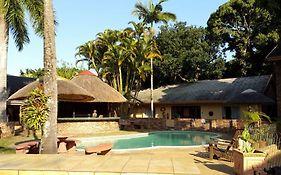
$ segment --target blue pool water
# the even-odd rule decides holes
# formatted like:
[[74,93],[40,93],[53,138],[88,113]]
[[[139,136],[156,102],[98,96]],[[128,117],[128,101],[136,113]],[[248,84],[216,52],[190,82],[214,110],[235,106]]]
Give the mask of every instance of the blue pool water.
[[[159,146],[189,146],[204,145],[208,143],[213,137],[217,137],[217,134],[207,132],[191,131],[163,131],[159,132],[152,132],[145,136],[132,138],[122,138],[116,139],[109,141],[113,143],[113,149],[126,149],[145,148]],[[95,145],[95,143],[92,144],[88,143],[81,143],[85,146]],[[110,142],[105,139],[102,140],[105,142]]]

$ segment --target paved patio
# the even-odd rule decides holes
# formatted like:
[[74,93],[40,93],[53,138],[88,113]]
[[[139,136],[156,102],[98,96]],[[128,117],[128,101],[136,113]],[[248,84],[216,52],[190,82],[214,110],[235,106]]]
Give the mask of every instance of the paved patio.
[[180,174],[184,175],[193,174],[233,174],[233,169],[232,171],[233,164],[225,161],[209,160],[203,148],[179,148],[175,149],[155,149],[127,152],[113,152],[109,155],[103,156],[77,154],[69,155],[71,154],[45,155],[0,155],[0,175],[25,175],[29,174],[36,175],[81,175],[97,175],[138,174]]

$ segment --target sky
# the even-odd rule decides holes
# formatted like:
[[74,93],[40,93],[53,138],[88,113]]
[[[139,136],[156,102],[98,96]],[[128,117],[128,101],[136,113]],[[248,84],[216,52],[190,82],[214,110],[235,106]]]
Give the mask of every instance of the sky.
[[[139,1],[137,0],[53,0],[56,16],[58,23],[56,27],[56,51],[58,66],[63,62],[66,62],[75,66],[75,62],[77,59],[75,58],[76,48],[81,45],[90,40],[94,40],[97,33],[102,32],[106,29],[115,29],[120,30],[129,26],[128,21],[134,21],[138,22],[138,18],[132,15],[135,3]],[[170,12],[175,13],[177,17],[177,21],[187,22],[187,25],[200,26],[207,27],[207,21],[211,13],[215,12],[218,7],[228,1],[226,0],[169,0],[163,4],[163,10]],[[19,53],[10,34],[8,57],[8,74],[13,75],[19,75],[21,70],[43,68],[43,39],[35,35],[31,27],[29,29],[30,43],[24,46],[24,50]],[[139,0],[146,4],[148,0]],[[87,66],[85,62],[83,66]],[[159,1],[154,1],[155,3]]]

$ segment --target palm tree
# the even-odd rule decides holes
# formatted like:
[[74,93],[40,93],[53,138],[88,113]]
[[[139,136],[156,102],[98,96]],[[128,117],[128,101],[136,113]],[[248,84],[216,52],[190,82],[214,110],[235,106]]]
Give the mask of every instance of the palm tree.
[[91,67],[96,71],[99,77],[100,77],[102,69],[101,62],[102,64],[102,54],[101,50],[106,50],[99,47],[107,47],[105,46],[98,45],[96,41],[89,41],[84,44],[76,48],[77,50],[76,54],[75,55],[76,59],[77,57],[81,57],[83,58],[79,58],[76,62],[77,63],[81,61],[87,61],[91,60],[92,61],[87,63],[89,63],[88,67],[90,68]]
[[42,140],[41,138],[40,152],[44,154],[57,154],[57,85],[56,64],[56,60],[55,37],[55,26],[53,9],[52,0],[44,0],[44,79],[44,93],[50,98],[47,103],[47,108],[49,109],[48,118],[44,126]]
[[[150,30],[149,32],[153,34],[153,24],[155,23],[162,22],[166,23],[171,20],[175,21],[176,19],[176,15],[172,13],[168,12],[163,12],[162,3],[163,3],[169,0],[159,0],[159,1],[155,6],[152,0],[150,0],[148,5],[147,6],[139,2],[135,4],[135,10],[131,13],[134,15],[138,16],[140,20],[141,18],[145,24],[150,24]],[[153,102],[153,57],[150,58],[151,70],[151,118],[153,118],[153,113],[154,115],[153,109],[154,111]]]
[[36,34],[42,37],[43,31],[43,19],[42,15],[43,9],[43,0],[1,0],[0,3],[0,63],[0,94],[1,92],[0,99],[0,122],[7,122],[8,120],[6,115],[7,81],[7,60],[8,50],[9,32],[10,30],[15,42],[17,47],[20,52],[25,44],[29,43],[29,40],[27,28],[25,21],[26,12],[29,12],[31,22]]

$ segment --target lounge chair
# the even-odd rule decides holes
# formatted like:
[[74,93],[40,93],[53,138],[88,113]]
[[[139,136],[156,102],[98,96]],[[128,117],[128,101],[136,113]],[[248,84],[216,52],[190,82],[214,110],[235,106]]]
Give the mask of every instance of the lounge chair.
[[233,161],[233,148],[237,148],[238,146],[238,139],[239,135],[241,135],[243,131],[243,129],[237,129],[234,134],[231,140],[228,140],[217,138],[211,142],[210,141],[208,149],[209,153],[209,157],[210,159],[217,158],[222,158],[229,161]]

